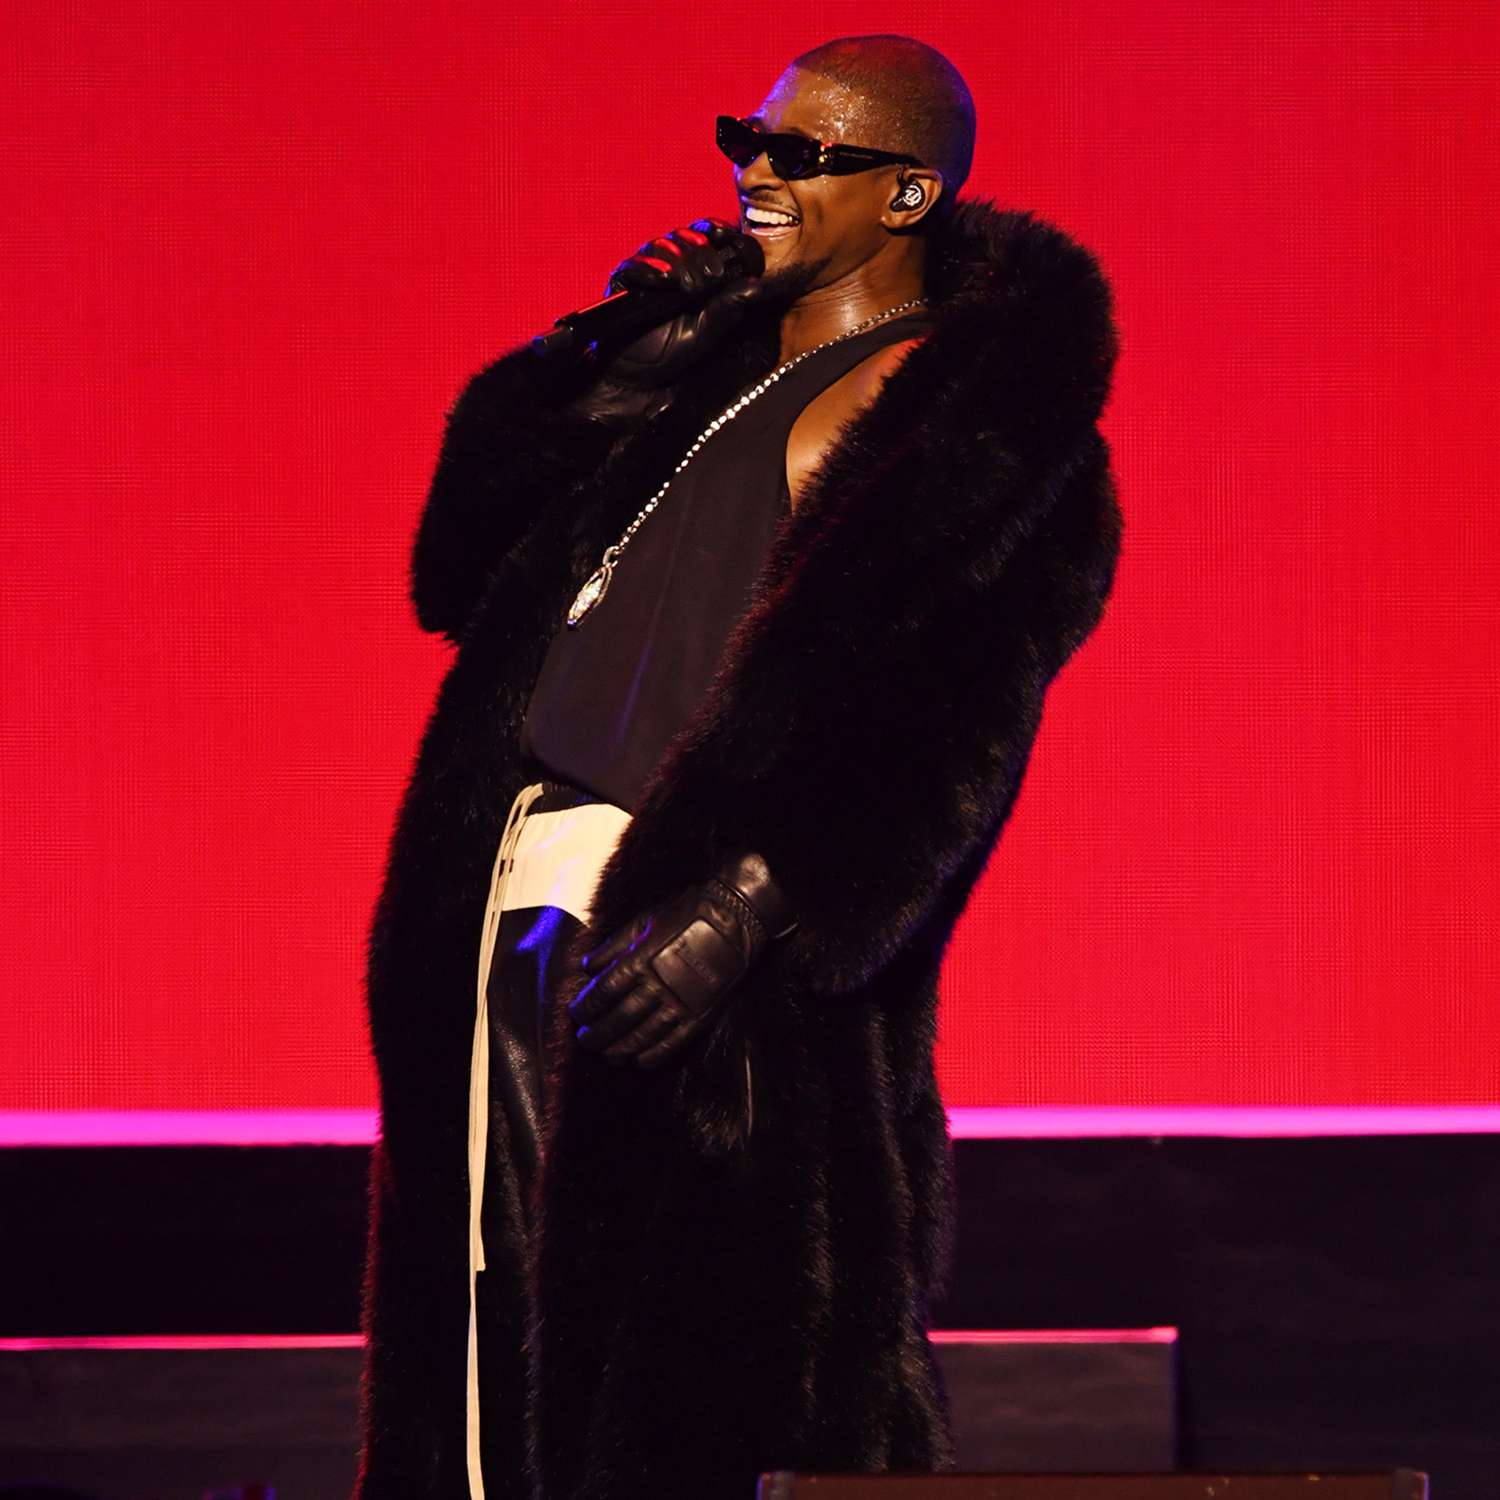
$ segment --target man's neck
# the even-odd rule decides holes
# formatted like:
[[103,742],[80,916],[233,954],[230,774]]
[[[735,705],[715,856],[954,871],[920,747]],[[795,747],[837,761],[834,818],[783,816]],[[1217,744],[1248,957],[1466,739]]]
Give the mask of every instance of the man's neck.
[[877,268],[873,263],[845,280],[809,291],[787,310],[780,325],[780,360],[781,364],[842,335],[865,320],[925,294],[922,260],[904,261],[899,267]]

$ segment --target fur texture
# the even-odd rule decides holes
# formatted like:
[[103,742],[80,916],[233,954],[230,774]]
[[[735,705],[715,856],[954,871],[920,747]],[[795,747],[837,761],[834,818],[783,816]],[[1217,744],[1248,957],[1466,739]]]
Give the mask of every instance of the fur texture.
[[[548,1150],[532,1237],[514,1200],[507,1242],[488,1246],[480,1310],[487,1483],[490,1500],[622,1500],[633,1495],[749,1498],[762,1469],[934,1469],[952,1464],[945,1398],[925,1341],[927,1305],[945,1275],[953,1212],[948,1138],[932,1065],[939,960],[1018,795],[1051,679],[1097,624],[1112,586],[1122,531],[1107,447],[1097,429],[1117,353],[1110,292],[1092,253],[1034,215],[970,199],[943,230],[928,269],[938,324],[851,424],[780,531],[705,702],[667,752],[603,875],[582,949],[736,850],[761,850],[793,900],[802,926],[747,976],[723,1019],[679,1068],[615,1070],[573,1046],[565,1024],[552,1036]],[[466,1291],[465,1136],[475,960],[491,861],[521,773],[519,723],[546,646],[581,581],[710,417],[776,362],[776,328],[768,318],[710,358],[664,414],[620,441],[562,410],[573,379],[513,350],[474,377],[452,409],[412,562],[418,619],[458,644],[403,801],[369,941],[369,1009],[384,1134],[372,1161],[360,1500],[463,1500]]]

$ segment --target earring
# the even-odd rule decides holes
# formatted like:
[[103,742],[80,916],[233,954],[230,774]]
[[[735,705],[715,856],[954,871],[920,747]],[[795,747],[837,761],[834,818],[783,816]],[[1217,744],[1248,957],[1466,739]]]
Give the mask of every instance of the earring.
[[921,206],[925,200],[925,193],[919,181],[899,178],[901,190],[893,199],[890,206],[899,209],[914,209]]

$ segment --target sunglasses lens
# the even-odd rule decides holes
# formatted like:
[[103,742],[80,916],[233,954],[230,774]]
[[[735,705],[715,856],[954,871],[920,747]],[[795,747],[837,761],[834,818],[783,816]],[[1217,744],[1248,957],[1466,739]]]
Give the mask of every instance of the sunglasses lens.
[[733,116],[718,116],[716,124],[716,142],[721,152],[739,167],[745,168],[766,151],[772,169],[780,178],[791,179],[805,175],[816,159],[818,147],[815,141],[789,133],[782,134],[760,131]]
[[723,154],[738,166],[746,167],[766,148],[759,133],[741,121],[729,116],[719,116],[716,125],[716,143]]
[[804,176],[813,164],[817,154],[817,144],[804,138],[791,135],[778,136],[770,150],[769,158],[773,171],[783,179],[794,179]]

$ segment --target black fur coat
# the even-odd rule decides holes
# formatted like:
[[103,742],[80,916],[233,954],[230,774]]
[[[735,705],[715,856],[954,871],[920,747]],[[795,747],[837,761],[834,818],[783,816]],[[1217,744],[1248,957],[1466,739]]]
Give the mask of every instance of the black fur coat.
[[[802,925],[746,976],[723,1018],[679,1067],[616,1070],[555,1034],[539,1233],[529,1236],[506,1164],[512,1234],[487,1250],[490,1303],[480,1326],[488,1500],[750,1499],[758,1471],[928,1469],[952,1464],[946,1405],[924,1335],[927,1306],[945,1271],[952,1215],[949,1145],[932,1063],[939,960],[1018,795],[1050,681],[1099,621],[1115,572],[1122,528],[1107,447],[1097,428],[1117,353],[1111,294],[1092,253],[1035,215],[969,199],[934,243],[927,278],[938,322],[840,438],[780,531],[706,700],[666,755],[600,881],[588,945],[736,850],[760,850],[787,890]],[[776,362],[775,327],[751,322],[647,426],[621,440],[563,410],[577,376],[535,366],[524,345],[477,373],[454,403],[412,559],[418,619],[457,644],[399,814],[370,937],[368,999],[384,1126],[372,1163],[360,1500],[463,1500],[467,1302],[466,1109],[478,942],[491,864],[521,773],[519,724],[546,646],[582,580],[710,418]]]

